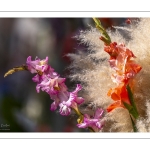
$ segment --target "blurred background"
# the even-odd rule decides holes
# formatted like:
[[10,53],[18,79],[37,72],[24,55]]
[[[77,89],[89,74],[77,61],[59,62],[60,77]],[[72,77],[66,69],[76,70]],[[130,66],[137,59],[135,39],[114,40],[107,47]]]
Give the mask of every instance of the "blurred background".
[[[4,74],[10,69],[16,66],[20,65],[25,64],[26,60],[28,56],[32,56],[32,59],[35,59],[35,57],[39,57],[41,59],[45,59],[47,55],[49,58],[49,64],[63,77],[67,77],[69,70],[65,69],[70,65],[70,60],[65,55],[68,53],[74,53],[78,50],[86,49],[86,47],[79,45],[77,41],[72,37],[78,34],[80,30],[85,30],[90,25],[94,26],[93,18],[0,18],[0,132],[88,132],[88,130],[82,129],[78,129],[76,126],[76,119],[72,116],[65,117],[60,115],[57,111],[55,112],[50,112],[50,105],[52,101],[50,100],[49,95],[43,92],[37,93],[35,88],[36,84],[32,80],[33,75],[28,72],[24,71],[15,73],[4,78]],[[101,22],[105,28],[111,27],[114,25],[120,25],[125,23],[126,18],[101,18]],[[74,86],[74,84],[67,79],[66,83],[68,87]]]

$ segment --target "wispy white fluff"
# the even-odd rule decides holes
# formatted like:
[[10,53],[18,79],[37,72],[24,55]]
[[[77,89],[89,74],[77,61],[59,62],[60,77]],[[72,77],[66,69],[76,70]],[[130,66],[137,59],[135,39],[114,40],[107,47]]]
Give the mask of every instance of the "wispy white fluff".
[[[85,31],[81,31],[76,37],[80,44],[84,44],[84,45],[88,46],[88,50],[83,52],[80,50],[75,54],[69,54],[70,58],[72,59],[72,63],[70,67],[72,71],[70,78],[75,81],[81,82],[83,86],[83,91],[82,96],[86,99],[86,103],[90,102],[99,107],[106,109],[113,101],[107,95],[108,90],[116,86],[112,81],[111,78],[112,71],[108,63],[109,56],[104,50],[104,44],[99,38],[101,34],[95,27],[91,27],[91,28]],[[115,27],[116,31],[113,32],[109,30],[108,33],[112,41],[119,43],[123,43],[131,50],[132,50],[136,57],[135,61],[142,66],[142,70],[136,77],[134,80],[134,96],[139,113],[141,118],[137,122],[138,129],[143,132],[144,131],[149,132],[150,128],[147,128],[147,124],[150,120],[150,108],[148,104],[150,101],[150,35],[150,18],[140,18],[139,22],[123,27]],[[116,131],[125,132],[131,132],[133,131],[131,122],[128,111],[122,108],[113,110],[110,114],[106,114],[106,124],[105,129],[104,127],[105,132],[118,132]],[[124,35],[128,33],[129,39]],[[120,32],[120,29],[124,31],[125,32]]]

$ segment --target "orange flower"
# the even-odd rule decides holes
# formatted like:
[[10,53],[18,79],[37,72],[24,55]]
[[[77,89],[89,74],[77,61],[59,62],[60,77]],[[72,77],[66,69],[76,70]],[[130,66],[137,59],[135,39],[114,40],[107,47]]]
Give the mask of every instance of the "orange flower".
[[132,78],[141,70],[141,66],[135,63],[136,62],[132,59],[136,58],[132,51],[127,48],[126,48],[124,44],[118,44],[115,42],[114,42],[109,45],[110,46],[105,46],[104,50],[110,55],[110,57],[109,62],[111,67],[115,72],[116,73],[112,74],[112,78],[113,82],[118,83],[116,84],[125,83],[127,84],[130,79],[131,78]]
[[107,112],[109,112],[116,108],[120,107],[124,107],[121,102],[120,100],[118,101],[116,101],[107,108]]
[[118,44],[115,42],[112,43],[109,44],[111,45],[105,45],[104,51],[105,50],[110,56],[109,62],[111,67],[111,68],[116,72],[112,74],[112,78],[113,82],[117,83],[117,87],[109,90],[108,92],[108,96],[110,96],[115,102],[108,107],[107,110],[109,112],[118,107],[124,107],[123,101],[131,105],[130,102],[128,95],[128,93],[126,87],[129,83],[130,81],[130,85],[132,80],[135,76],[142,68],[141,66],[135,63],[134,58],[136,58],[132,51],[127,48],[126,48],[124,44]]
[[117,43],[116,42],[110,43],[109,47],[107,44],[104,48],[104,52],[105,51],[109,54],[111,58],[109,59],[116,59],[116,58],[118,55],[118,48],[116,47]]
[[142,68],[140,65],[136,64],[135,63],[133,60],[129,60],[126,64],[125,73],[128,79],[129,78],[133,78]]
[[121,83],[123,84],[121,84],[117,87],[113,89],[110,89],[108,92],[108,96],[110,96],[115,102],[108,107],[107,110],[109,112],[118,107],[124,107],[124,106],[122,102],[126,102],[126,103],[130,104],[130,100],[129,99],[127,90],[125,84]]
[[113,89],[111,89],[109,90],[107,95],[111,97],[114,101],[116,101],[120,100],[125,102],[129,104],[130,104],[130,99],[129,101],[127,90],[125,84],[121,83],[123,84],[121,84],[117,87]]

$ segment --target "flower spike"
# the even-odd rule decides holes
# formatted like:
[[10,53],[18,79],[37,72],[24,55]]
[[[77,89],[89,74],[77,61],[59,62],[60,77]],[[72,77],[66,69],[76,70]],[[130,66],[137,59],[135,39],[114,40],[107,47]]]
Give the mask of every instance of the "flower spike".
[[107,45],[109,45],[111,42],[111,40],[109,36],[106,31],[101,24],[100,20],[97,18],[93,18],[93,19],[95,23],[96,28],[101,32],[103,36],[102,35],[100,39]]
[[28,69],[26,65],[22,65],[22,66],[15,67],[6,72],[4,76],[5,77],[19,71],[29,70]]

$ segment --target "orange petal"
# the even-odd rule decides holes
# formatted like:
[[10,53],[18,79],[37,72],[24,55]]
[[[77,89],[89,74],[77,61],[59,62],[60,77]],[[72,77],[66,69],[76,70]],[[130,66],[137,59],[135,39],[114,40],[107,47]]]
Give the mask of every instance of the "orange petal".
[[119,86],[113,89],[110,89],[107,94],[109,96],[115,101],[119,101],[117,100],[123,101],[129,104],[130,104],[130,99],[129,101],[128,94],[126,88],[126,84],[120,84]]
[[107,108],[107,112],[109,112],[116,108],[121,107],[123,107],[123,105],[122,105],[120,100],[118,101],[116,101]]

